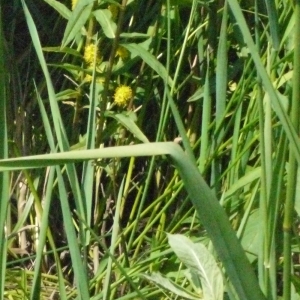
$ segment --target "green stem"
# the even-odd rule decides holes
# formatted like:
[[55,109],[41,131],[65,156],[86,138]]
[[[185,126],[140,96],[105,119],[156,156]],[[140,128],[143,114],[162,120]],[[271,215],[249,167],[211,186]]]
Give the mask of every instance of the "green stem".
[[[0,196],[2,200],[0,203],[0,262],[0,295],[4,295],[4,284],[6,272],[6,263],[7,251],[6,247],[7,241],[4,228],[5,228],[8,203],[9,195],[9,172],[0,173]],[[8,154],[7,140],[6,101],[6,73],[4,65],[5,58],[4,49],[3,33],[2,22],[2,6],[0,2],[0,102],[0,145],[0,158],[7,158]]]
[[[80,133],[80,126],[82,115],[82,106],[83,92],[81,87],[78,87],[78,94],[76,98],[74,114],[72,128],[72,133],[71,144],[76,144],[78,140],[78,137]],[[95,21],[95,17],[91,16],[88,22],[88,26],[86,38],[85,43],[85,49],[92,41],[92,40],[94,33]],[[84,80],[84,72],[81,73],[82,81]],[[94,2],[94,7],[95,9],[96,5]]]
[[111,79],[113,66],[114,64],[115,56],[119,42],[120,35],[122,30],[125,10],[127,4],[127,0],[123,0],[120,9],[118,20],[117,29],[115,35],[114,41],[112,47],[109,60],[109,65],[107,70],[102,98],[100,104],[100,117],[98,125],[96,144],[96,148],[97,147],[101,144],[101,140],[103,128],[105,120],[104,114],[106,110],[107,104],[108,93],[110,80]]
[[[290,150],[287,183],[287,191],[285,207],[283,228],[284,232],[284,261],[283,280],[284,284],[283,289],[283,299],[287,300],[291,299],[291,281],[292,265],[291,249],[292,227],[294,211],[294,204],[296,193],[297,174],[298,164],[294,152]],[[295,21],[294,44],[294,63],[293,86],[292,102],[290,109],[290,115],[292,123],[297,133],[299,133],[299,128],[300,108],[299,104],[300,100],[300,44],[298,40],[300,33],[300,0],[295,0]]]

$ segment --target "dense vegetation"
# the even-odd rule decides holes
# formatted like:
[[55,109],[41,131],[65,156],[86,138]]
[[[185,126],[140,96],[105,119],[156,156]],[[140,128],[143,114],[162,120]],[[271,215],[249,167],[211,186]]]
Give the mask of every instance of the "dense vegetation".
[[0,258],[0,299],[163,299],[300,299],[299,232],[300,198],[298,167],[300,160],[299,122],[300,112],[300,0],[257,1],[141,0],[37,0],[2,0],[0,4]]

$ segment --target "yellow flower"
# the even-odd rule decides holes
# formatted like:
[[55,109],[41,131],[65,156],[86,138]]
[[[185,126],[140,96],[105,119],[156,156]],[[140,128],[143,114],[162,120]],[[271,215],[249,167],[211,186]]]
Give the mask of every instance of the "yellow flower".
[[110,11],[112,15],[112,19],[115,20],[116,20],[116,19],[118,15],[119,9],[117,5],[114,5],[112,4],[108,6],[108,10]]
[[99,60],[99,55],[98,50],[94,44],[90,44],[86,46],[84,52],[84,58],[85,62],[89,65],[92,65],[94,61],[94,60],[95,50],[96,52],[96,57],[97,55],[96,62],[100,61]]
[[78,0],[72,0],[72,10],[74,10],[77,4]]
[[92,81],[92,75],[88,74],[86,74],[84,78],[84,82],[88,82],[87,83]]
[[125,59],[129,56],[129,53],[127,49],[121,46],[120,45],[117,49],[116,54],[118,56],[122,59],[124,60]]
[[[92,75],[88,74],[87,73],[84,79],[84,82],[88,83],[92,81]],[[96,77],[96,83],[103,84],[105,80],[103,77]]]
[[125,106],[128,104],[132,97],[132,89],[128,86],[122,85],[118,87],[117,87],[115,91],[114,98],[114,102],[119,106]]

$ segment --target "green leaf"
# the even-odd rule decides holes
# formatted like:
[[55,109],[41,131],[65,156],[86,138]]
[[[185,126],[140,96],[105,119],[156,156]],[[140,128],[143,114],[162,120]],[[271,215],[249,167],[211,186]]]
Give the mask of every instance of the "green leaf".
[[201,99],[203,96],[204,98],[204,87],[202,86],[200,87],[195,91],[193,95],[188,98],[187,102],[191,102]]
[[115,114],[110,112],[106,112],[105,115],[109,117],[111,117],[118,121],[120,123],[127,129],[137,138],[141,141],[145,143],[149,143],[149,141],[147,138],[136,124],[130,115],[127,114],[129,113],[125,113]]
[[0,171],[18,170],[22,170],[26,168],[40,168],[53,165],[74,163],[80,161],[116,157],[150,156],[169,154],[182,179],[191,200],[198,214],[201,221],[212,241],[217,253],[222,261],[227,273],[228,277],[235,289],[239,299],[258,300],[266,299],[263,294],[259,286],[254,272],[232,228],[227,216],[216,197],[204,180],[199,172],[198,168],[183,151],[178,144],[171,142],[162,143],[158,142],[156,143],[151,143],[127,146],[113,147],[98,149],[74,151],[41,155],[37,155],[18,158],[0,160]]
[[151,36],[148,34],[136,32],[124,32],[120,34],[121,39],[122,38],[127,38],[125,39],[132,38],[148,38]]
[[72,13],[67,24],[62,43],[62,48],[66,46],[67,44],[71,42],[87,21],[92,11],[93,5],[94,0],[82,0],[77,3],[75,10]]
[[115,38],[115,33],[117,29],[117,25],[115,23],[112,19],[112,15],[110,11],[107,9],[100,9],[93,12],[93,13],[96,19],[99,23],[102,28],[105,35],[109,38]]
[[266,5],[268,14],[269,27],[272,39],[272,47],[273,45],[274,49],[279,50],[280,39],[279,36],[279,26],[278,22],[279,18],[277,12],[275,1],[271,0],[265,0]]
[[224,199],[229,198],[233,195],[239,190],[250,184],[254,181],[261,177],[261,167],[258,167],[251,170],[250,170],[242,177],[237,181],[225,192]]
[[182,297],[189,299],[198,300],[199,296],[194,295],[179,285],[175,283],[169,279],[163,276],[159,273],[154,272],[150,275],[142,274],[143,277],[159,286],[160,287],[169,291],[173,293],[177,296]]
[[[7,126],[6,111],[7,91],[8,73],[5,67],[5,52],[4,41],[3,26],[2,13],[1,9],[2,7],[0,4],[0,100],[0,145],[0,159],[7,158],[8,154],[8,147]],[[10,177],[8,172],[3,172],[5,173],[0,173],[0,195],[1,199],[0,204],[0,251],[0,293],[1,299],[4,292],[4,286],[6,271],[7,247],[7,240],[4,229],[7,223],[7,212],[8,202],[10,197],[9,193]]]
[[200,243],[195,244],[191,240],[186,237],[182,235],[176,234],[168,234],[168,240],[171,247],[178,257],[191,271],[200,276],[202,287],[204,299],[211,300],[223,300],[223,279],[222,274],[212,254],[208,251],[206,247]]
[[[54,126],[54,128],[59,146],[59,148],[63,151],[69,150],[69,146],[68,141],[60,112],[58,107],[52,82],[42,50],[36,27],[24,0],[22,0],[22,4],[30,34],[32,39],[33,45],[36,51],[38,59],[44,74],[47,87]],[[57,167],[58,184],[61,195],[60,199],[62,207],[65,228],[68,233],[67,237],[70,245],[78,245],[78,241],[74,229],[66,192],[63,179],[59,167]],[[66,167],[68,176],[75,200],[78,212],[84,219],[85,204],[82,200],[82,197],[78,180],[74,165],[68,164]],[[85,270],[82,264],[78,264],[74,264],[74,275],[79,292],[83,299],[89,299],[89,293],[87,281],[84,280]],[[70,250],[71,258],[73,262],[77,262],[81,261],[79,247],[71,247]],[[50,135],[48,135],[52,153],[56,151],[51,130],[50,128],[49,131]],[[84,244],[84,238],[83,231],[81,228],[81,240]],[[83,4],[86,1],[82,0]]]
[[79,93],[78,91],[70,89],[67,89],[63,91],[57,93],[56,96],[57,101],[61,101],[73,99],[77,97],[78,97]]
[[264,88],[271,98],[272,106],[278,117],[287,135],[288,139],[290,143],[290,148],[294,153],[299,164],[300,161],[300,144],[298,135],[288,115],[282,106],[278,97],[278,94],[275,89],[262,62],[258,52],[257,47],[254,43],[241,8],[237,0],[229,0],[228,3],[235,18],[238,24],[243,35],[245,41],[248,46],[250,52],[256,67],[258,73],[261,78]]
[[58,1],[54,0],[43,0],[55,9],[63,18],[68,19],[70,18],[71,14],[71,12],[65,5]]
[[122,44],[122,46],[132,53],[133,57],[138,56],[140,56],[153,70],[157,72],[157,73],[163,80],[167,80],[168,84],[172,87],[173,82],[171,78],[168,74],[166,69],[157,59],[157,58],[139,44],[132,43],[130,44]]
[[250,215],[248,219],[243,233],[241,239],[242,246],[243,246],[245,250],[250,261],[252,261],[257,258],[258,253],[259,249],[260,240],[259,240],[261,232],[262,224],[262,220],[260,212],[257,210]]
[[300,277],[295,275],[292,275],[292,282],[294,286],[297,293],[300,294]]
[[48,52],[52,52],[68,54],[73,55],[79,57],[83,56],[77,51],[71,48],[67,47],[62,48],[60,47],[43,47],[42,50]]

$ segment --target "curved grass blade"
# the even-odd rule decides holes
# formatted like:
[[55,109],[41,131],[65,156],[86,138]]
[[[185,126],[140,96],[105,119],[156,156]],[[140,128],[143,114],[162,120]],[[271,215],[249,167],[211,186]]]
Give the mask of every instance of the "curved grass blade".
[[197,166],[193,163],[183,151],[178,144],[170,142],[164,143],[152,143],[91,150],[73,151],[62,153],[49,154],[10,159],[0,160],[0,171],[4,171],[28,168],[36,168],[60,164],[72,163],[80,161],[116,157],[127,157],[138,156],[169,155],[181,176],[187,191],[204,227],[205,227],[222,262],[225,268],[230,281],[231,281],[240,299],[255,300],[261,300],[265,298],[260,289],[253,270],[237,238],[236,234],[233,230],[227,216],[214,194],[205,182],[198,170]]
[[148,143],[149,141],[148,139],[134,121],[132,115],[131,117],[129,113],[118,113],[116,114],[109,111],[105,113],[105,116],[113,118],[119,122],[121,124],[129,131],[138,139],[144,143]]
[[140,56],[152,69],[156,71],[159,76],[165,80],[167,79],[168,85],[172,86],[173,85],[173,81],[170,76],[169,76],[165,67],[157,60],[155,56],[154,56],[148,51],[140,45],[138,44],[133,43],[131,44],[121,44],[122,46],[132,53],[133,57],[138,56]]

